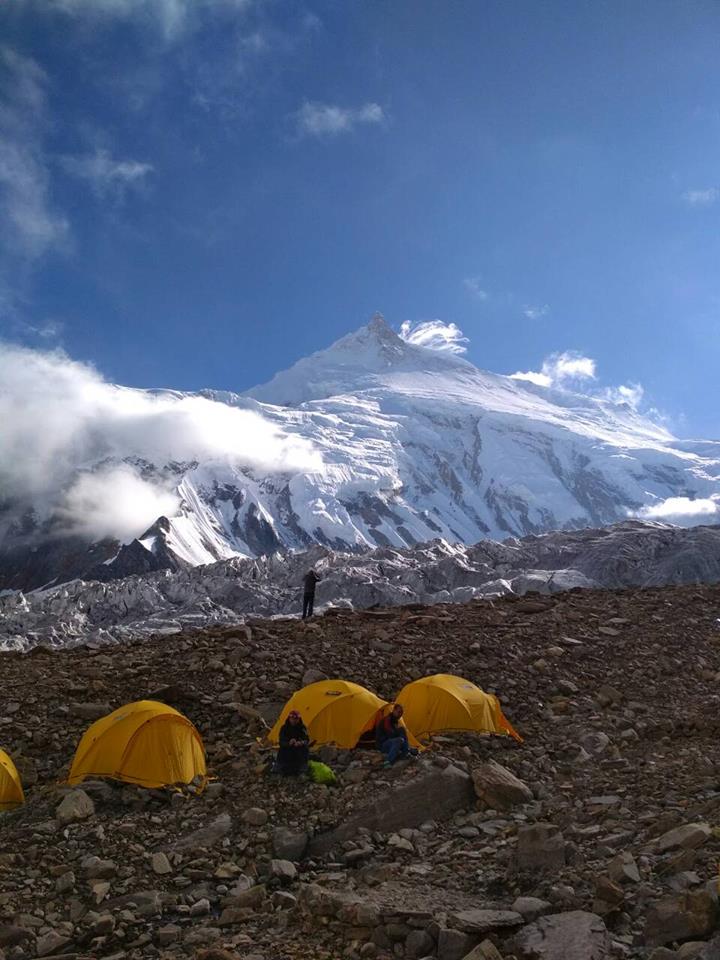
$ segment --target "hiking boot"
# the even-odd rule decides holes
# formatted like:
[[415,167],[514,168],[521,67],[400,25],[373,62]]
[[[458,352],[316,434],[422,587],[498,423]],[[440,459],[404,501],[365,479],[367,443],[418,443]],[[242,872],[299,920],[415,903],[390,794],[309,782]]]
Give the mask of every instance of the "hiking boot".
[[389,760],[385,760],[383,763],[383,768],[391,768],[393,764]]

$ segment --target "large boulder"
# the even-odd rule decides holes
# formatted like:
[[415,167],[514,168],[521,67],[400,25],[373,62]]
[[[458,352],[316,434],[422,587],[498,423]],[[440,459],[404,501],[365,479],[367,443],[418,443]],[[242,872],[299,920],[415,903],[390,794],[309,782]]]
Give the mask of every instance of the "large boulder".
[[54,930],[50,931],[39,937],[36,943],[36,955],[40,958],[47,956],[61,949],[70,943],[70,938],[61,934]]
[[308,845],[308,836],[306,831],[294,829],[284,826],[278,826],[273,830],[272,837],[273,852],[276,858],[292,861],[300,861],[303,857]]
[[516,859],[519,871],[556,870],[564,866],[566,858],[564,837],[557,826],[547,823],[541,822],[534,824],[520,827],[518,831],[518,839]]
[[362,828],[386,833],[406,828],[414,828],[429,820],[442,820],[471,804],[473,795],[472,782],[468,774],[453,765],[444,768],[432,766],[420,771],[411,779],[401,781],[378,794],[375,800],[361,807],[336,829],[312,839],[308,849],[309,855],[319,855],[327,852],[340,843],[355,836]]
[[696,939],[703,939],[713,932],[717,921],[718,907],[717,899],[707,890],[703,889],[678,895],[665,897],[651,905],[646,918],[645,943],[650,946],[659,946],[679,940]]
[[679,826],[665,833],[652,843],[651,852],[662,854],[675,849],[691,849],[701,846],[711,836],[711,827],[706,823],[692,823]]
[[513,939],[513,947],[520,960],[604,960],[611,955],[611,941],[603,920],[595,914],[583,911],[572,911],[565,913],[548,915],[522,929]]
[[0,924],[0,948],[13,947],[32,939],[33,935],[32,931],[16,925],[8,924]]
[[474,947],[478,945],[478,937],[455,929],[441,928],[438,933],[437,950],[437,960],[463,960]]
[[628,851],[623,851],[616,856],[608,865],[608,874],[613,881],[617,883],[639,883],[641,879],[637,864],[632,854]]
[[56,810],[55,815],[60,824],[64,825],[85,820],[94,815],[95,808],[92,799],[81,789],[74,789],[66,794]]
[[705,944],[702,950],[698,955],[697,960],[720,960],[720,934],[718,934]]
[[514,806],[527,803],[533,800],[533,795],[529,787],[503,766],[491,760],[476,767],[472,771],[472,779],[477,796],[488,806],[498,810],[509,810]]

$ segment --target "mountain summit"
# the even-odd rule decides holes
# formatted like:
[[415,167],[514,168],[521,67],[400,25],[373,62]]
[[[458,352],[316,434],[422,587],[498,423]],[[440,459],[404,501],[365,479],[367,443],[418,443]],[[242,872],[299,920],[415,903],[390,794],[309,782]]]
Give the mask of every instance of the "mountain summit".
[[456,366],[463,366],[473,370],[472,365],[450,354],[444,354],[411,344],[402,339],[387,323],[381,314],[377,313],[367,325],[337,341],[329,347],[300,360],[289,369],[274,376],[268,383],[252,389],[246,394],[262,402],[294,407],[302,403],[375,388],[390,387],[396,374],[443,372],[451,374]]
[[[157,481],[171,488],[178,507],[128,543],[58,536],[54,517],[44,518],[40,509],[19,513],[13,503],[0,504],[0,587],[29,587],[81,575],[102,579],[141,571],[306,548],[315,543],[342,550],[370,547],[407,547],[436,538],[468,544],[487,537],[499,539],[565,529],[607,525],[634,515],[647,515],[673,498],[709,500],[720,495],[720,444],[679,440],[626,404],[581,395],[479,370],[465,359],[449,351],[430,349],[396,334],[378,314],[369,323],[243,395],[204,390],[200,397],[221,412],[233,408],[264,420],[263,428],[305,453],[300,463],[269,467],[245,465],[209,447],[203,454],[181,462],[159,449],[144,449],[142,459],[115,456],[120,466],[142,471],[143,482]],[[77,463],[81,476],[108,468],[106,450],[96,463]],[[152,398],[182,403],[189,395],[153,390]],[[148,392],[128,391],[140,401]],[[245,442],[250,448],[256,440],[249,432]]]

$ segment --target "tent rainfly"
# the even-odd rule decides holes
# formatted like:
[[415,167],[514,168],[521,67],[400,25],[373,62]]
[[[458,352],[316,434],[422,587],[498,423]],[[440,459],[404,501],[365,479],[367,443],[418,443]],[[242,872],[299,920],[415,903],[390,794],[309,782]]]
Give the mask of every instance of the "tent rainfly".
[[486,693],[470,681],[454,675],[438,674],[419,679],[408,684],[403,688],[395,701],[404,706],[404,718],[409,728],[420,738],[426,738],[432,734],[450,731],[473,731],[509,735],[521,743],[521,738],[504,716],[497,697]]
[[8,754],[0,748],[0,811],[8,811],[24,803],[24,794],[19,774],[14,763]]
[[84,734],[78,746],[67,783],[77,784],[87,777],[106,777],[153,788],[190,782],[199,776],[204,782],[206,775],[205,752],[201,737],[194,725],[175,709],[157,701],[143,700],[125,705],[92,724]]

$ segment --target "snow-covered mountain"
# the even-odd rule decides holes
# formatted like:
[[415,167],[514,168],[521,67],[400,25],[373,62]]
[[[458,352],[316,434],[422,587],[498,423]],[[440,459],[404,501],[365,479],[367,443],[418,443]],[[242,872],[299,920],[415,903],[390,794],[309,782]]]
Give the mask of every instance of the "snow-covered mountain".
[[[160,480],[176,490],[178,507],[128,543],[57,535],[52,519],[36,511],[19,514],[14,503],[0,504],[0,586],[28,588],[81,575],[105,580],[131,573],[306,548],[315,542],[340,551],[382,546],[407,547],[437,538],[462,543],[614,523],[673,498],[706,499],[720,496],[720,443],[681,441],[627,404],[581,395],[483,371],[459,356],[407,342],[377,316],[369,324],[243,395],[207,390],[200,395],[205,400],[260,415],[278,434],[315,451],[306,468],[281,469],[242,465],[227,456],[206,456],[179,462],[163,455],[128,458],[144,478]],[[107,467],[106,456],[100,462],[77,464],[81,471]],[[183,395],[152,391],[154,397]]]

